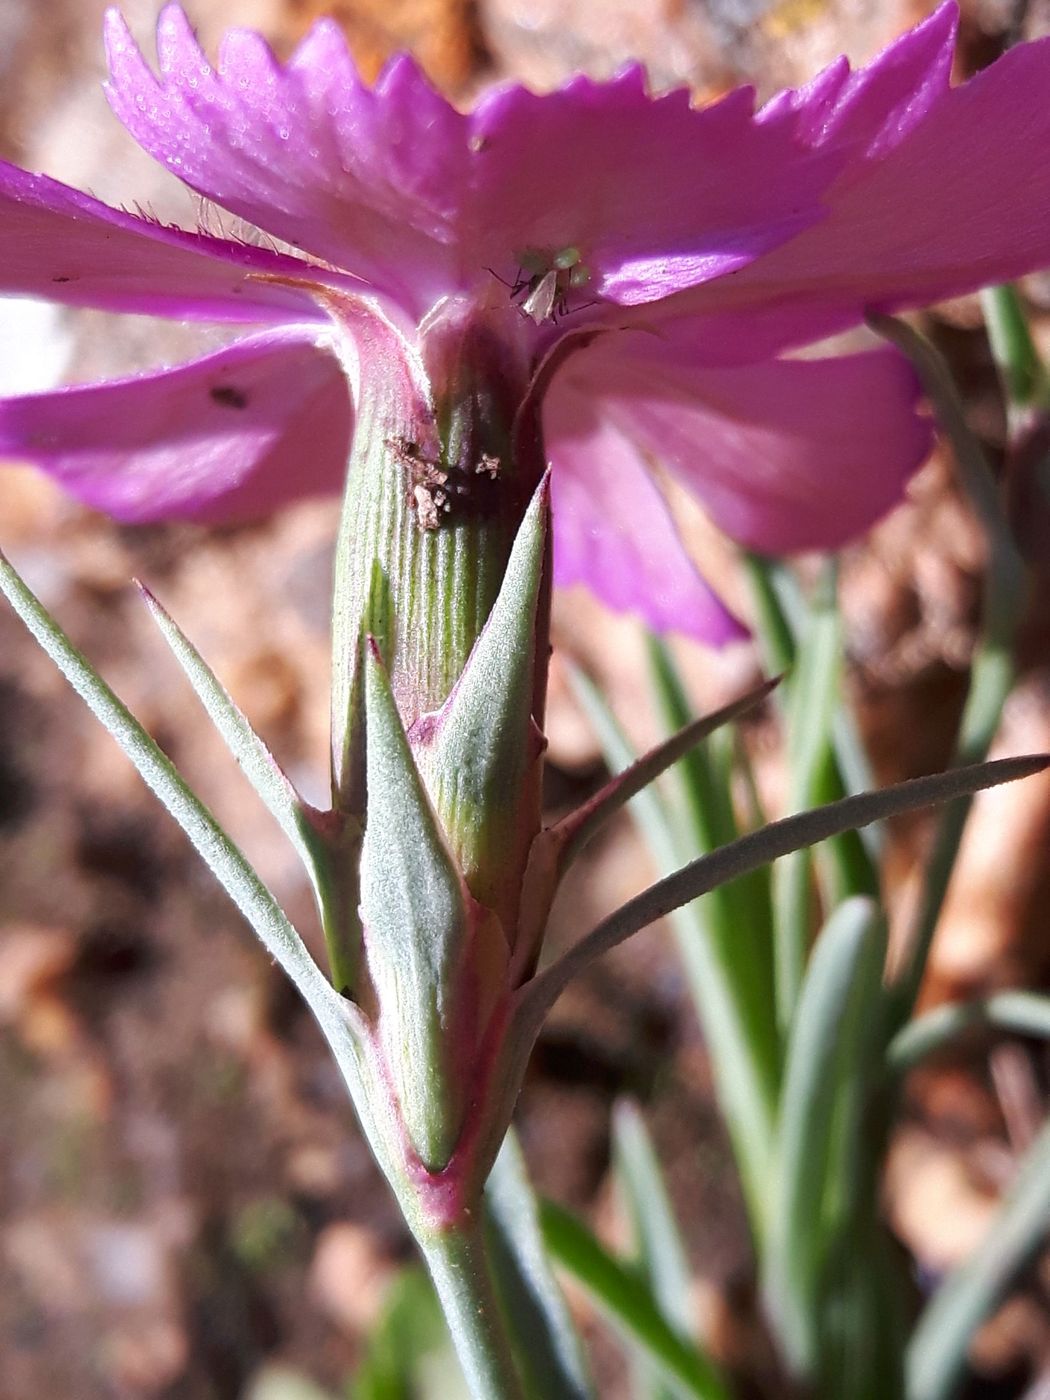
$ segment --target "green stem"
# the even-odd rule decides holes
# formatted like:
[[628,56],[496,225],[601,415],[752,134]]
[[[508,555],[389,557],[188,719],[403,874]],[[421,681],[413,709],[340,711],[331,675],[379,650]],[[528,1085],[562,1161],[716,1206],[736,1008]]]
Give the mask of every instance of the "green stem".
[[495,1292],[481,1227],[480,1208],[477,1223],[431,1235],[419,1235],[419,1243],[441,1304],[466,1381],[475,1400],[525,1400],[525,1393],[513,1361],[510,1344]]
[[[721,1103],[727,1119],[756,1237],[763,1238],[770,1148],[781,1067],[781,1048],[774,1015],[774,970],[767,881],[764,872],[756,872],[714,891],[701,903],[675,914],[672,924],[688,983],[709,1043]],[[739,834],[732,805],[728,771],[708,742],[685,756],[678,771],[679,788],[688,822],[680,837],[673,819],[663,837],[655,836],[664,869],[669,873],[689,859],[732,842]],[[650,670],[662,716],[671,729],[681,728],[694,718],[682,682],[666,644],[652,635],[649,639]],[[650,821],[649,840],[655,840]]]
[[1050,407],[1050,380],[1029,329],[1022,304],[1014,287],[1006,285],[986,289],[980,296],[989,340],[1002,381],[1011,433],[1031,409]]

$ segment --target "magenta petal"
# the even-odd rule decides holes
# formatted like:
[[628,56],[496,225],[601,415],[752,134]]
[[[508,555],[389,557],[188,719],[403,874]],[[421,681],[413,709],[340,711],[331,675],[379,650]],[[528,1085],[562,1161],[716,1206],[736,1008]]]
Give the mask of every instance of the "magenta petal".
[[679,300],[680,309],[744,308],[776,302],[783,307],[837,306],[855,320],[868,308],[892,310],[961,294],[1050,264],[1050,102],[1050,39],[1018,46],[964,85],[944,90],[931,106],[929,86],[916,97],[925,115],[899,136],[895,114],[881,133],[870,133],[871,155],[855,163],[828,192],[829,217],[717,287],[701,288]]
[[353,422],[345,375],[332,355],[299,332],[264,333],[179,368],[119,381],[0,401],[0,455],[35,463],[76,498],[120,520],[134,522],[175,519],[221,522],[259,517],[294,499],[338,490],[345,468]]
[[544,403],[544,431],[552,467],[552,501],[555,581],[561,585],[584,584],[613,610],[638,614],[654,631],[682,633],[716,646],[747,635],[696,570],[686,551],[664,500],[632,444],[558,378]]
[[334,21],[317,25],[287,65],[280,64],[258,34],[233,30],[225,39],[217,69],[208,64],[180,7],[169,4],[162,13],[156,31],[161,77],[156,77],[134,43],[121,16],[112,10],[107,18],[110,102],[119,118],[148,152],[199,192],[274,235],[412,302],[407,288],[428,287],[417,310],[425,310],[438,291],[448,289],[456,213],[466,182],[468,155],[466,119],[434,92],[414,62],[402,57],[389,66],[373,91],[357,75],[342,35]]
[[482,100],[472,117],[476,162],[478,258],[513,277],[515,259],[531,247],[552,250],[575,247],[591,274],[590,293],[623,304],[644,303],[739,268],[824,215],[820,197],[841,162],[836,152],[806,150],[789,124],[756,121],[751,89],[740,89],[712,106],[696,110],[684,89],[650,99],[640,69],[631,68],[608,84],[577,77],[558,91],[540,96],[520,87],[499,88]]
[[900,37],[871,63],[849,77],[838,94],[833,108],[824,114],[820,127],[819,144],[856,144],[868,159],[884,155],[922,121],[928,111],[949,91],[959,19],[958,5],[952,0],[948,0],[924,22]]
[[918,385],[909,364],[894,351],[882,350],[824,360],[767,361],[735,368],[689,367],[684,344],[663,345],[652,336],[626,334],[601,340],[569,361],[562,375],[629,439],[677,475],[727,534],[748,547],[771,553],[837,548],[863,532],[902,498],[907,481],[931,449],[931,423],[916,412]]
[[838,60],[804,87],[779,94],[762,109],[758,121],[790,124],[805,144],[855,148],[855,157],[882,155],[906,136],[948,91],[958,24],[958,6],[949,0],[924,22],[903,35],[867,66],[854,73],[845,57]]
[[323,314],[306,293],[257,278],[266,276],[332,278],[291,258],[235,242],[171,228],[106,205],[45,176],[31,174],[0,161],[0,292],[33,295],[68,304],[118,311],[236,322],[320,319]]

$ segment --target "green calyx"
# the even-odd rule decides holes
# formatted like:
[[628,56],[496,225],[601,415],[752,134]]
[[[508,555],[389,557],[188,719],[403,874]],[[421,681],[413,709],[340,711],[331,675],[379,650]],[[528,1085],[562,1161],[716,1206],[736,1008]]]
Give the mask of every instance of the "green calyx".
[[454,1153],[486,1064],[484,1045],[493,1014],[510,993],[508,970],[525,862],[538,829],[542,745],[535,719],[545,679],[548,490],[544,481],[525,515],[495,605],[445,706],[421,718],[407,734],[377,642],[371,640],[364,661],[365,830],[360,869],[367,988],[362,988],[363,1007],[375,1025],[408,1145],[429,1173],[444,1169]]
[[333,621],[333,783],[336,808],[357,818],[363,814],[364,771],[361,681],[365,635],[375,636],[389,672],[394,697],[406,727],[444,703],[461,672],[498,596],[516,531],[540,470],[511,442],[514,414],[525,393],[523,368],[471,322],[447,318],[421,334],[418,351],[376,311],[352,309],[356,422],[336,558]]

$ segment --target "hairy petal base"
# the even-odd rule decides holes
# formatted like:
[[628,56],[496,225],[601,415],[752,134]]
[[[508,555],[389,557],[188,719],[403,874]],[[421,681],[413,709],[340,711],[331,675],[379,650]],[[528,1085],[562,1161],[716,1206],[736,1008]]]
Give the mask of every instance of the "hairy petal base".
[[[0,292],[32,295],[65,304],[113,311],[228,322],[256,322],[321,319],[323,313],[305,293],[285,284],[289,278],[303,278],[304,266],[295,260],[261,248],[161,225],[147,218],[110,207],[45,176],[35,175],[0,161]],[[332,278],[317,268],[310,274],[345,284],[346,278]]]

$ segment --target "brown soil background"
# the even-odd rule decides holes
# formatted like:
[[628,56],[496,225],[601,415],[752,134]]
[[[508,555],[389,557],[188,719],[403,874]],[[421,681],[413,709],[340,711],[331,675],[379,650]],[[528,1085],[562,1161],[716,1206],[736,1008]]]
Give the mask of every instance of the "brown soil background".
[[[0,614],[0,1400],[231,1400],[276,1359],[334,1388],[351,1372],[391,1274],[410,1249],[310,1020],[167,820],[7,611]],[[37,590],[247,848],[291,912],[311,927],[307,893],[290,853],[222,752],[127,583],[145,577],[191,634],[307,793],[321,797],[326,763],[327,614],[334,505],[309,503],[265,525],[233,531],[119,528],[70,504],[30,471],[0,472],[0,539]],[[541,1188],[588,1213],[611,1239],[620,1228],[607,1179],[609,1106],[625,1092],[642,1100],[665,1163],[696,1271],[696,1311],[721,1355],[752,1370],[758,1357],[747,1237],[703,1047],[674,954],[659,928],[641,935],[564,998],[539,1047],[518,1116],[527,1153]],[[747,79],[764,95],[807,76],[843,49],[860,61],[932,8],[916,0],[348,0],[191,0],[187,7],[209,44],[232,23],[256,26],[286,50],[320,12],[337,13],[367,66],[407,44],[453,95],[508,73],[547,88],[578,68],[606,76],[630,56],[647,61],[656,86],[687,82],[707,96]],[[930,770],[945,762],[972,644],[982,545],[941,455],[914,482],[908,503],[845,560],[851,694],[883,780]],[[1036,1046],[972,1043],[914,1080],[887,1173],[887,1210],[931,1279],[976,1243],[1045,1107],[1047,1064]],[[191,221],[196,212],[120,131],[101,95],[100,0],[0,0],[0,151],[118,203],[136,198],[166,217]],[[938,939],[927,999],[1050,979],[1046,926],[1050,781],[981,801]],[[639,743],[656,735],[636,629],[579,594],[557,600],[549,794],[552,812],[591,791],[602,775],[597,747],[566,689],[564,656],[591,667]],[[974,1395],[1020,1396],[1050,1374],[1050,1264],[1042,1260],[979,1339]],[[189,343],[178,327],[84,315],[58,318],[31,350],[46,355],[70,338],[70,375],[84,379],[178,356]],[[647,860],[626,821],[613,828],[584,866],[552,936],[569,939],[649,877]],[[941,307],[928,324],[955,364],[976,426],[998,453],[1004,421],[975,302]],[[1003,723],[1003,751],[1049,747],[1047,590],[1038,588],[1022,645],[1023,677]],[[720,656],[684,646],[679,654],[701,705],[727,697],[753,669],[747,647]],[[966,2],[961,72],[994,58],[1014,17],[1008,3]],[[896,835],[890,867],[892,905],[905,907],[929,828],[918,821]],[[747,607],[731,554],[684,505],[688,528],[730,595]],[[776,725],[767,718],[749,731],[764,785],[774,800],[781,780]],[[627,1394],[619,1355],[590,1323],[603,1398]],[[1045,334],[1050,282],[1034,278],[1026,288]],[[132,0],[124,7],[145,39],[157,6]],[[1047,33],[1047,7],[1031,5],[1025,33]]]

